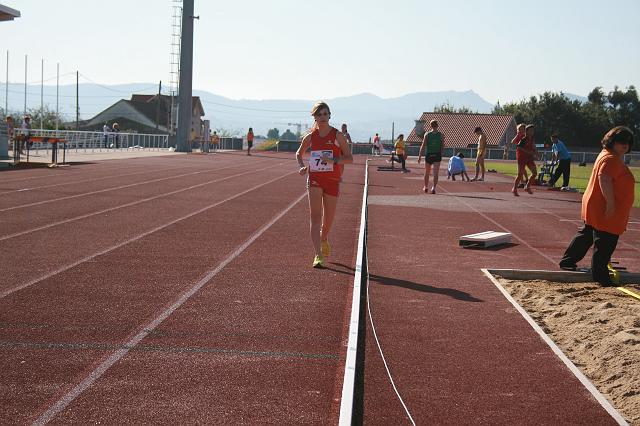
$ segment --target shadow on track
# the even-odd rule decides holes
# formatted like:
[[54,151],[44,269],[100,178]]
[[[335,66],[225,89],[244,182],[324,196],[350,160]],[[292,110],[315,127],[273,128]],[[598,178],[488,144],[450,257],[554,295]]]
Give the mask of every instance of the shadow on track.
[[[468,293],[455,289],[443,287],[436,287],[428,285],[400,279],[373,274],[369,275],[370,280],[380,284],[394,286],[416,291],[428,293],[441,294],[458,300],[477,303],[478,302],[483,302],[483,300],[477,298]],[[323,269],[352,276],[354,275],[354,269],[341,263],[331,263],[325,265]],[[340,268],[332,267],[334,266],[338,266]]]

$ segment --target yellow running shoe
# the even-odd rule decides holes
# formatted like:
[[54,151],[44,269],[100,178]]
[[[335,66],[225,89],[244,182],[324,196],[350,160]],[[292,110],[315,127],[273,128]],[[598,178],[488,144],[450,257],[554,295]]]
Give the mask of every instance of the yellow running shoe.
[[620,275],[619,271],[614,268],[610,262],[607,266],[609,273],[610,276],[613,284],[617,284],[616,285],[620,283]]
[[316,255],[313,262],[313,268],[320,268],[323,266],[323,262],[324,260],[322,256],[320,256]]
[[322,256],[325,257],[329,257],[331,253],[331,250],[328,240],[324,240],[322,241],[321,242],[321,248]]

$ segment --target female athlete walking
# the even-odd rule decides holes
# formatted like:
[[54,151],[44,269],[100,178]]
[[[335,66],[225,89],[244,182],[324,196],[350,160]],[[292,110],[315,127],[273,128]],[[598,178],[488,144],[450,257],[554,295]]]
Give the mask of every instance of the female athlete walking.
[[[339,192],[341,169],[338,165],[349,164],[353,163],[353,158],[343,134],[329,125],[330,113],[329,106],[323,102],[318,102],[313,107],[311,113],[315,121],[313,129],[304,137],[296,155],[301,175],[308,174],[307,185],[310,213],[310,233],[315,252],[313,267],[318,268],[323,266],[324,258],[330,255],[328,236],[335,214]],[[310,149],[310,157],[308,165],[303,162],[303,155]]]
[[420,164],[423,153],[425,157],[425,170],[423,191],[428,194],[429,178],[431,169],[433,169],[433,185],[430,191],[432,195],[436,193],[436,187],[438,182],[439,170],[443,152],[445,140],[444,135],[439,130],[439,126],[437,120],[431,120],[430,123],[431,130],[424,135],[423,141],[419,151],[418,160],[418,164]]

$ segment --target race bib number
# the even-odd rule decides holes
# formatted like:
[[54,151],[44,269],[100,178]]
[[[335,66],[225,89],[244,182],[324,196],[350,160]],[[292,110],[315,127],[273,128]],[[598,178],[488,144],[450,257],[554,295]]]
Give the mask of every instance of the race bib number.
[[333,162],[327,162],[322,160],[323,156],[329,157],[333,156],[333,150],[322,150],[320,151],[311,151],[310,168],[311,172],[329,172],[333,171]]

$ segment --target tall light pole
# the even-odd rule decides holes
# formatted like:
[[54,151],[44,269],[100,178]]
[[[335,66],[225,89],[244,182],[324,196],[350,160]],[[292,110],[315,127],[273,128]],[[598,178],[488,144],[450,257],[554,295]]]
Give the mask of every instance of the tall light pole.
[[189,140],[192,126],[192,91],[193,45],[193,37],[194,19],[200,19],[194,16],[194,0],[183,0],[182,23],[181,45],[180,58],[180,76],[179,87],[177,141],[176,148],[177,152],[191,152],[191,145]]

